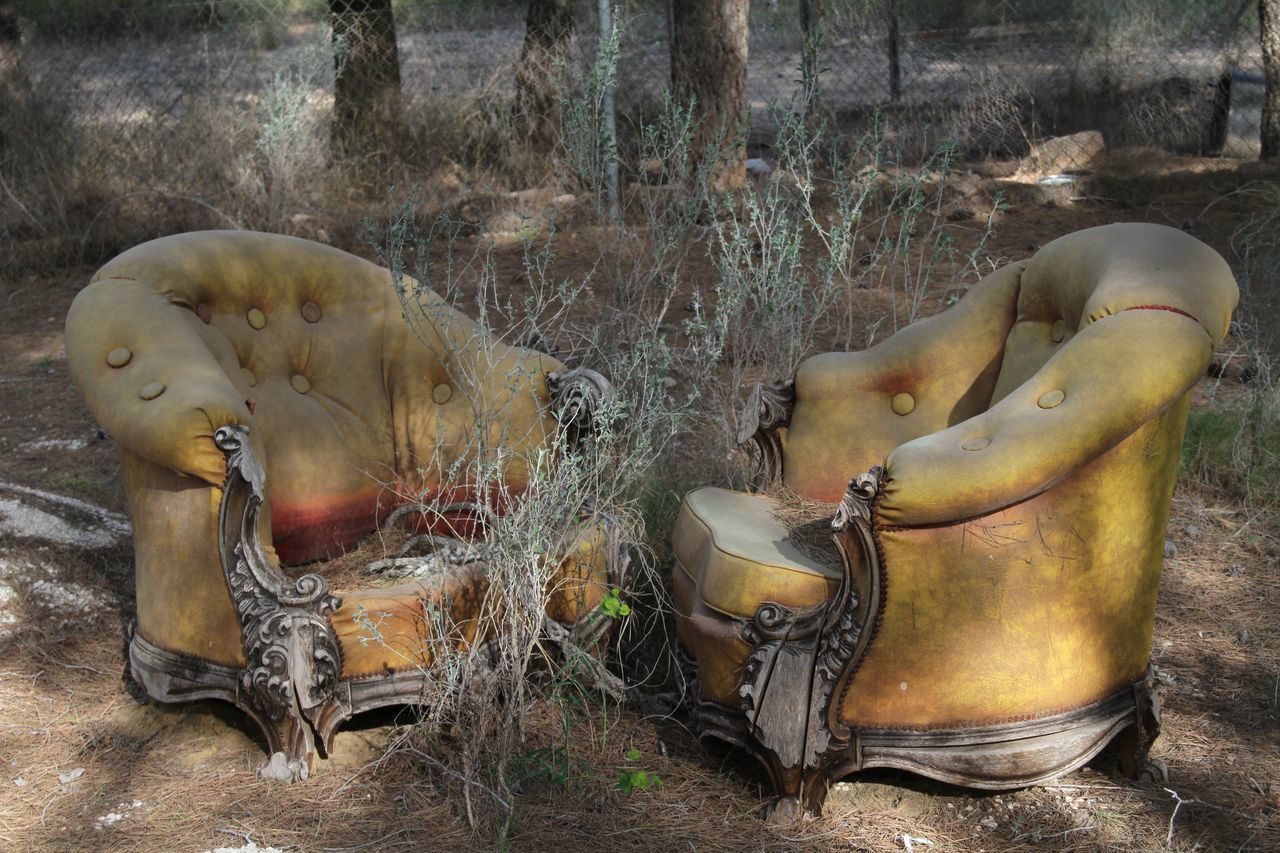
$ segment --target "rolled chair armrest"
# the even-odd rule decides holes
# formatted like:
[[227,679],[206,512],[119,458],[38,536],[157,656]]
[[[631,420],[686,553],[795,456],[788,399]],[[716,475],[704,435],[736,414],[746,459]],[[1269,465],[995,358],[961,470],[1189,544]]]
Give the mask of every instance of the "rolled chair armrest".
[[[66,323],[67,352],[72,376],[95,419],[125,448],[150,461],[221,487],[226,477],[225,457],[214,442],[214,433],[222,426],[254,423],[249,402],[228,377],[227,367],[210,349],[219,343],[214,333],[207,333],[194,313],[168,300],[149,285],[130,279],[102,279],[84,289],[73,302]],[[223,359],[235,361],[226,343]]]
[[1128,310],[1086,326],[1030,379],[987,411],[954,426],[900,445],[887,457],[885,495],[879,507],[879,522],[889,526],[918,526],[948,523],[981,516],[1039,494],[1108,450],[1184,396],[1207,369],[1214,345],[1206,330],[1193,319],[1168,310]]

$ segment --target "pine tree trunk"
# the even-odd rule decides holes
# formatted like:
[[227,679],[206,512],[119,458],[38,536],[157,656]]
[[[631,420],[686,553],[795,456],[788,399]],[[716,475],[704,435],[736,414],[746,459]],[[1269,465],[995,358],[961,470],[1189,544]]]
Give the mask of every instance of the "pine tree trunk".
[[9,0],[0,0],[0,153],[7,147],[8,134],[7,129],[15,120],[15,114],[19,111],[31,94],[30,83],[22,66],[20,55],[21,33],[16,16],[11,7]]
[[1280,158],[1280,0],[1259,0],[1260,33],[1266,83],[1266,91],[1262,116],[1261,139],[1261,156],[1265,159]]
[[672,37],[671,52],[672,86],[677,100],[684,105],[695,101],[700,120],[692,144],[694,162],[701,162],[709,157],[719,157],[711,179],[712,189],[721,192],[742,188],[745,182],[745,147],[742,130],[746,115],[746,93],[748,46],[748,0],[674,0],[672,7]]
[[350,155],[390,151],[398,135],[401,121],[400,70],[391,0],[329,0],[330,20],[335,50],[335,74],[334,142],[340,152]]
[[524,41],[516,79],[516,91],[513,111],[521,142],[540,154],[552,151],[559,138],[563,84],[575,31],[573,0],[529,0]]

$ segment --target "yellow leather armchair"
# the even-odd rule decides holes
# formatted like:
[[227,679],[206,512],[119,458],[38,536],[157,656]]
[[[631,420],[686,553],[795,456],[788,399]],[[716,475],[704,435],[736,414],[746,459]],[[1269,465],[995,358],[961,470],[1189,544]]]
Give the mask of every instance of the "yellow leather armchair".
[[[674,529],[674,583],[679,641],[698,664],[702,731],[750,750],[768,767],[783,814],[820,809],[830,781],[866,767],[896,767],[953,783],[994,790],[1034,784],[1078,768],[1114,740],[1122,770],[1141,772],[1158,729],[1159,709],[1148,665],[1164,537],[1191,392],[1226,333],[1239,294],[1227,265],[1215,252],[1181,231],[1155,225],[1121,224],[1083,230],[1046,245],[1029,260],[1004,267],[974,286],[957,305],[862,352],[822,354],[805,361],[791,381],[756,387],[744,433],[758,444],[763,495],[702,488],[687,495]],[[788,492],[834,504],[831,557],[800,547],[781,507]]]
[[[434,534],[471,533],[483,525],[478,508],[518,497],[529,481],[528,461],[562,428],[586,429],[592,405],[611,390],[600,375],[525,349],[477,346],[476,326],[410,278],[401,284],[416,321],[411,329],[389,271],[333,248],[285,236],[230,231],[181,234],[140,245],[106,264],[76,298],[66,321],[67,352],[73,376],[90,410],[119,445],[136,555],[137,617],[128,652],[131,676],[155,699],[171,702],[217,697],[237,704],[262,727],[273,753],[284,752],[287,775],[305,778],[315,756],[315,735],[326,748],[337,726],[357,711],[418,699],[435,641],[427,615],[443,613],[457,643],[475,642],[486,577],[476,565],[457,565],[437,580],[332,592],[322,574],[285,575],[279,566],[319,561],[347,550],[414,495],[442,508],[417,526]],[[623,568],[602,527],[587,525],[559,562],[549,613],[564,623],[577,623],[591,612]],[[501,496],[480,495],[465,474],[482,465],[501,465]]]

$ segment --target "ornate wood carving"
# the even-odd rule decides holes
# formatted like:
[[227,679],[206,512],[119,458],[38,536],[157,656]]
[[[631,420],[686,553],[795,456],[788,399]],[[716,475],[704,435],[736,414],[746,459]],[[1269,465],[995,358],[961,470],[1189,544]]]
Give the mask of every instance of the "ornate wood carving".
[[612,384],[600,373],[585,367],[578,367],[567,370],[551,372],[547,375],[546,382],[550,398],[550,408],[571,444],[577,445],[595,431],[597,420],[601,411],[613,398],[615,393]]
[[325,579],[312,573],[288,580],[270,561],[261,539],[259,519],[265,491],[265,473],[250,445],[247,426],[233,425],[217,429],[214,442],[226,454],[228,474],[219,515],[220,553],[226,580],[241,623],[247,664],[240,674],[241,704],[252,704],[259,716],[279,731],[271,750],[286,752],[287,774],[304,779],[315,756],[309,715],[333,695],[340,673],[340,646],[326,616],[341,604],[338,598],[328,593]]
[[789,425],[795,401],[795,389],[793,379],[767,383],[757,381],[749,395],[741,420],[737,440],[740,445],[744,445],[749,441],[755,441],[753,484],[757,491],[763,491],[782,477],[783,454],[778,429]]
[[[812,785],[818,774],[849,743],[850,733],[839,721],[838,709],[831,707],[839,685],[846,680],[865,645],[866,626],[874,616],[879,587],[879,566],[871,531],[871,505],[880,486],[881,471],[877,468],[852,480],[832,522],[833,535],[842,553],[843,578],[836,596],[810,608],[793,609],[767,601],[741,629],[742,638],[754,647],[746,660],[739,693],[749,733],[767,754],[773,776],[798,789],[783,792],[793,798],[812,798],[803,789],[807,778]],[[852,534],[859,550],[853,551],[846,540]]]

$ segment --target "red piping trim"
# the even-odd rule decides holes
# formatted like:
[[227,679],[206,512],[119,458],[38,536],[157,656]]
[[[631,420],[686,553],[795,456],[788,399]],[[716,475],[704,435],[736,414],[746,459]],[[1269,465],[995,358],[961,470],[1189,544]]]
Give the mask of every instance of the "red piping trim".
[[1199,322],[1197,318],[1188,312],[1184,310],[1171,306],[1159,304],[1133,306],[1122,310],[1124,311],[1141,310],[1161,310],[1175,313]]

